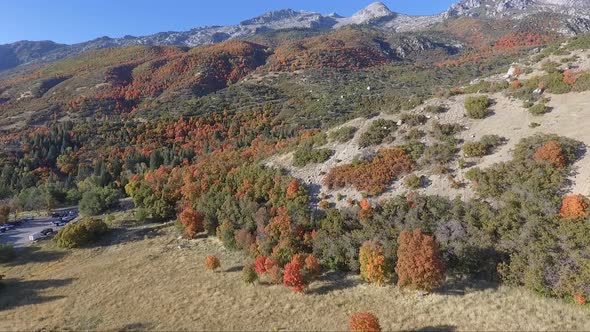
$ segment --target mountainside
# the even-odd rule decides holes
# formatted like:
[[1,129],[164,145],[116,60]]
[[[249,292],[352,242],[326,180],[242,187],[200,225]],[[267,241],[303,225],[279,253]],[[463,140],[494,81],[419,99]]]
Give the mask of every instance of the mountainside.
[[139,45],[195,47],[199,45],[217,43],[232,39],[246,39],[276,31],[295,29],[312,31],[320,33],[353,25],[363,25],[389,32],[403,32],[424,30],[442,21],[460,17],[478,17],[496,19],[509,18],[513,20],[524,20],[533,15],[552,15],[543,29],[569,35],[590,31],[590,4],[584,0],[466,0],[453,5],[448,11],[439,15],[429,16],[411,16],[393,12],[382,3],[377,2],[370,5],[349,17],[343,17],[336,14],[325,15],[306,11],[296,11],[289,9],[270,12],[255,18],[243,21],[236,25],[201,27],[182,32],[162,32],[142,37],[128,36],[120,38],[101,37],[90,41],[71,45],[58,44],[46,41],[40,42],[25,41],[0,46],[0,71],[17,67],[26,64],[45,63],[67,58],[94,49]]

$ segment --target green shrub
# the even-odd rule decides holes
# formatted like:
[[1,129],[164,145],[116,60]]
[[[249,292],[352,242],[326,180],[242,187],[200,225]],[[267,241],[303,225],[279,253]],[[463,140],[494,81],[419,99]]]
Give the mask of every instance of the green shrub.
[[584,74],[580,74],[571,89],[576,92],[581,92],[590,90],[590,73],[582,73]]
[[529,108],[529,112],[533,115],[538,116],[545,114],[546,112],[547,114],[548,108],[544,103],[540,102]]
[[417,126],[425,124],[427,120],[426,116],[420,114],[408,113],[403,113],[401,116],[401,121],[408,126],[413,127],[413,126]]
[[552,61],[547,61],[549,62],[545,62],[541,65],[541,69],[545,71],[549,74],[558,73],[559,71],[560,64]]
[[82,198],[80,201],[79,206],[80,212],[84,215],[90,216],[97,215],[105,211],[118,205],[119,199],[122,196],[118,190],[107,187],[95,187],[83,193]]
[[0,263],[5,263],[10,261],[15,258],[16,255],[13,246],[10,244],[0,244]]
[[462,148],[463,152],[466,157],[481,157],[487,154],[487,149],[485,145],[480,142],[468,142],[470,143],[465,143]]
[[250,263],[251,264],[247,264],[243,267],[242,274],[242,280],[247,284],[253,284],[258,280],[258,276],[255,270],[254,265]]
[[99,219],[92,218],[88,218],[67,225],[58,232],[54,239],[56,241],[57,245],[63,248],[76,248],[85,246],[95,242],[108,231],[108,227],[106,223]]
[[455,158],[455,155],[457,151],[455,142],[450,141],[442,143],[436,143],[426,148],[422,157],[422,164],[427,165],[444,165],[448,163]]
[[563,74],[556,72],[557,73],[552,73],[544,76],[540,78],[540,85],[545,87],[546,91],[550,93],[556,94],[560,94],[567,93],[571,91],[572,87],[564,82]]
[[334,151],[330,149],[314,149],[302,148],[294,151],[293,161],[293,165],[297,167],[302,167],[307,165],[311,163],[322,163],[328,160],[334,153]]
[[384,142],[386,138],[390,137],[391,133],[397,129],[396,122],[391,120],[378,119],[373,121],[367,131],[362,134],[359,138],[358,144],[362,147],[367,147],[380,144]]
[[482,81],[472,84],[462,90],[465,94],[484,93],[494,93],[502,91],[509,87],[509,83],[505,81],[494,82],[486,81]]
[[411,189],[418,189],[422,187],[424,178],[423,176],[418,176],[414,174],[409,174],[404,180],[404,184],[406,188]]
[[343,127],[330,132],[329,137],[332,141],[335,141],[340,143],[344,143],[350,141],[354,136],[357,130],[357,128],[353,127]]
[[412,140],[400,147],[413,159],[411,160],[417,161],[423,154],[426,147],[423,143],[417,140]]
[[429,105],[424,108],[424,112],[436,114],[445,112],[446,108],[441,105]]
[[442,124],[438,122],[434,122],[431,129],[430,134],[436,139],[442,141],[447,141],[453,138],[453,136],[463,130],[463,127],[459,124],[454,123]]
[[134,212],[134,216],[137,221],[142,222],[146,221],[149,217],[149,212],[147,209],[143,208],[137,208]]
[[490,100],[484,96],[472,97],[474,96],[466,98],[464,106],[466,110],[466,114],[469,118],[476,119],[481,119],[486,117],[489,113],[488,108],[491,104]]

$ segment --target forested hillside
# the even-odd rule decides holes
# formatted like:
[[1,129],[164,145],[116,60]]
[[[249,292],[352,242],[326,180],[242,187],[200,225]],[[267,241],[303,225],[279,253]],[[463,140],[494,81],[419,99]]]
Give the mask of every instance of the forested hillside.
[[368,283],[434,291],[451,280],[468,278],[529,288],[539,294],[585,305],[590,292],[590,203],[578,173],[587,174],[585,126],[587,119],[581,102],[590,95],[590,36],[570,37],[545,28],[536,16],[520,21],[473,16],[444,19],[421,31],[387,32],[364,24],[335,30],[278,30],[244,39],[191,48],[170,46],[134,46],[93,50],[65,60],[10,72],[0,82],[0,196],[5,214],[36,210],[50,211],[59,206],[79,205],[83,215],[98,216],[116,207],[120,198],[130,197],[135,205],[135,218],[160,223],[176,220],[184,238],[217,237],[227,249],[244,252],[250,259],[251,278],[266,277],[302,293],[324,270],[359,274]]

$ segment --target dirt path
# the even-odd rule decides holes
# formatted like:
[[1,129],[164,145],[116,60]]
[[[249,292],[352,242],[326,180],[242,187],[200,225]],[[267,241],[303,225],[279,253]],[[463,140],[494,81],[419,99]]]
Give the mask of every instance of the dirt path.
[[[7,275],[8,285],[0,294],[0,330],[76,329],[107,330],[149,329],[164,330],[345,330],[348,316],[356,311],[372,311],[378,316],[385,330],[437,329],[482,330],[590,330],[590,315],[588,310],[556,300],[544,299],[524,290],[504,287],[481,289],[451,287],[443,293],[420,297],[409,291],[403,292],[392,286],[379,287],[362,284],[357,277],[326,273],[321,281],[313,284],[307,294],[294,294],[282,286],[257,285],[248,287],[241,280],[242,254],[225,251],[215,239],[200,239],[180,248],[175,234],[169,229],[156,236],[146,235],[124,243],[115,242],[109,246],[65,252],[49,247],[30,255],[32,261],[20,266],[2,266],[2,273]],[[221,259],[223,272],[206,272],[202,265],[205,257],[214,253]]]

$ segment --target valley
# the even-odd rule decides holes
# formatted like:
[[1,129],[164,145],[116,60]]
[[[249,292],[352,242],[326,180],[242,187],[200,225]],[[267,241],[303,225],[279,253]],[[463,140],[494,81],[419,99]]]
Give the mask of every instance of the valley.
[[25,246],[8,232],[0,235],[0,330],[342,330],[359,331],[404,330],[427,331],[482,330],[590,330],[590,131],[590,6],[582,0],[463,0],[438,15],[414,16],[392,12],[384,3],[374,3],[348,17],[287,9],[270,12],[235,25],[196,28],[185,32],[164,32],[142,37],[102,38],[74,45],[29,41],[0,45],[0,225],[12,226],[32,214],[47,220],[60,208],[76,206],[81,216],[44,239]]

